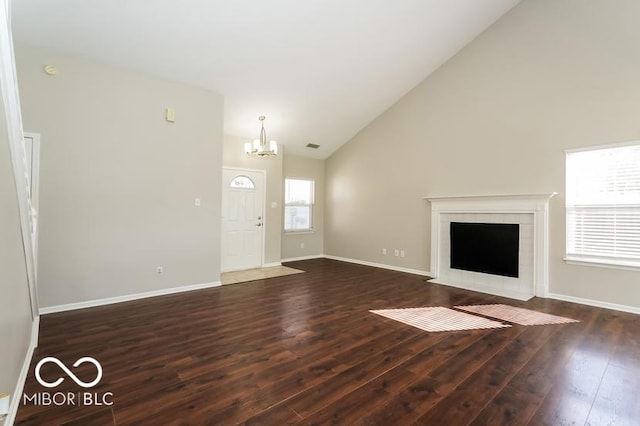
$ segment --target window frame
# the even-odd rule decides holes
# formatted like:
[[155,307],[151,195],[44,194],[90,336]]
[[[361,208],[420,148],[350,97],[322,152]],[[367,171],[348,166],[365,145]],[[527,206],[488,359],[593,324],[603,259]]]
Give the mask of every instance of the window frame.
[[[567,264],[636,271],[640,271],[640,259],[610,256],[599,256],[582,253],[569,253],[570,241],[570,234],[572,230],[570,226],[570,215],[573,209],[577,206],[603,206],[596,203],[584,204],[574,204],[569,202],[570,193],[569,195],[570,180],[575,178],[573,175],[569,177],[568,163],[570,155],[585,152],[589,152],[633,146],[640,148],[640,140],[634,140],[625,142],[592,146],[565,150],[565,255],[564,260]],[[613,206],[635,206],[635,204],[612,203]]]
[[[301,177],[287,176],[284,180],[284,188],[283,229],[284,234],[298,234],[313,233],[315,232],[314,225],[315,211],[314,213],[315,201],[315,179],[306,177]],[[311,186],[310,203],[287,203],[287,180],[311,182]],[[286,229],[286,213],[287,207],[309,207],[309,227],[301,229]]]

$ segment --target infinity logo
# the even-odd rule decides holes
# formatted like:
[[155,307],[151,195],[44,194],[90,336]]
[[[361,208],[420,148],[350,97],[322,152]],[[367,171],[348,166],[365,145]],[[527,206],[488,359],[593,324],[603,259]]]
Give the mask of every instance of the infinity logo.
[[43,365],[49,362],[52,362],[59,366],[75,383],[84,388],[91,388],[101,381],[103,372],[100,363],[95,359],[91,357],[83,357],[77,360],[72,366],[75,368],[84,363],[88,362],[93,364],[97,369],[98,375],[92,382],[86,383],[82,381],[72,372],[58,359],[54,357],[45,357],[36,365],[35,374],[37,380],[43,387],[52,388],[58,386],[65,380],[63,377],[58,378],[55,382],[51,383],[44,381],[40,374],[40,370]]

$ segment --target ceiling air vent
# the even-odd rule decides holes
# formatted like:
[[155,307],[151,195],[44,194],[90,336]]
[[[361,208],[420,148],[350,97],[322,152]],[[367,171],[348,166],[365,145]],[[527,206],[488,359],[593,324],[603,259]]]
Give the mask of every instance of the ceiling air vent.
[[306,146],[308,148],[317,149],[321,146],[316,144],[310,143],[308,143]]

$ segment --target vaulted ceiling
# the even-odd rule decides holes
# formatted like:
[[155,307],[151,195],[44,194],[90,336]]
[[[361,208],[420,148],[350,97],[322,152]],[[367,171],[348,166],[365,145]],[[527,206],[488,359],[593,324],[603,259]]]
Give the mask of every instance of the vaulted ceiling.
[[[255,139],[259,133],[258,115],[266,115],[267,136],[285,145],[287,152],[319,158],[327,157],[514,6],[518,0],[287,0],[13,0],[12,5],[14,41],[51,48],[60,52],[213,90],[225,96],[225,133],[249,139]],[[317,151],[305,147],[307,142],[321,145]]]

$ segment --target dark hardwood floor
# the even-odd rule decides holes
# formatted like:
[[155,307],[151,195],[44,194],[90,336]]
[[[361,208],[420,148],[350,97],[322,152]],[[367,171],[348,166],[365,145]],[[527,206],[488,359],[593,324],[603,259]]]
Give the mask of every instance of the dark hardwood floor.
[[[288,264],[307,273],[95,308],[42,316],[40,340],[25,388],[25,394],[71,392],[76,404],[57,398],[61,406],[28,404],[19,408],[17,425],[221,425],[242,423],[254,425],[316,424],[537,425],[640,425],[640,329],[637,315],[544,299],[522,302],[426,283],[423,277],[323,259]],[[578,319],[579,323],[457,332],[429,333],[368,312],[373,309],[486,303],[505,303]],[[103,368],[103,380],[93,389],[81,388],[54,363],[44,364],[41,376],[50,383],[63,376],[66,380],[53,390],[42,387],[34,377],[34,365],[45,356],[57,357],[86,383],[96,377],[96,368],[87,363],[72,369],[72,363],[84,356],[96,358]],[[79,404],[77,400],[84,392],[110,405]]]

